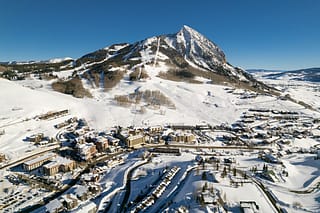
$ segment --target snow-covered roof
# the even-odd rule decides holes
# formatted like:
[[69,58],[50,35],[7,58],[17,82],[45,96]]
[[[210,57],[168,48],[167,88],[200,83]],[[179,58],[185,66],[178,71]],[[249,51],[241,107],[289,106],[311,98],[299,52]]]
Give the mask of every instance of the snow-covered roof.
[[52,153],[48,153],[44,155],[31,160],[25,162],[24,164],[27,165],[32,165],[32,164],[46,160],[48,160],[56,156],[56,154]]
[[58,212],[59,209],[63,208],[63,205],[59,200],[55,199],[51,201],[45,206],[46,212],[53,213]]
[[76,196],[80,197],[87,193],[88,191],[88,186],[79,185],[78,184],[75,188],[74,192]]
[[94,202],[90,201],[89,202],[83,205],[78,209],[77,210],[76,212],[80,213],[85,212],[91,212],[92,210],[97,208],[97,206]]
[[73,162],[72,160],[59,156],[58,156],[52,160],[53,161],[45,165],[44,166],[44,167],[49,168],[61,165],[67,165]]

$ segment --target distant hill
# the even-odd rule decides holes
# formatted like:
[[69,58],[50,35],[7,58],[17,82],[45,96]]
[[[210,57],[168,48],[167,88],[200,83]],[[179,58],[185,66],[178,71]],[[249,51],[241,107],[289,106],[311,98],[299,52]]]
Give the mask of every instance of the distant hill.
[[279,71],[259,70],[247,70],[248,72],[253,73],[257,73],[257,74],[262,72],[266,74],[261,76],[264,78],[271,79],[283,79],[285,78],[289,80],[307,81],[309,82],[320,83],[320,68],[306,68],[308,69],[304,69],[289,71]]

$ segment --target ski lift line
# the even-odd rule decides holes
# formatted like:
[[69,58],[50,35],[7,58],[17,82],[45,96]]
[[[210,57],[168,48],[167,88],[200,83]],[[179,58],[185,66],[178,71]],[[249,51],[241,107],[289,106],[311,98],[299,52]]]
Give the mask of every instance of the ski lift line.
[[142,70],[141,65],[139,68],[138,81],[140,79]]
[[154,68],[156,65],[157,59],[159,51],[160,43],[160,38],[158,38],[157,44],[157,48],[154,61]]

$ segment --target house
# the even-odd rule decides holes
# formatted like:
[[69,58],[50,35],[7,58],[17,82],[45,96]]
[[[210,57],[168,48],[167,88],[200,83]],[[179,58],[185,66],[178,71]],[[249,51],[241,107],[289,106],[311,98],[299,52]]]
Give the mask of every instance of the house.
[[54,175],[59,172],[59,164],[58,164],[55,162],[51,162],[43,166],[43,173],[46,175],[50,176]]

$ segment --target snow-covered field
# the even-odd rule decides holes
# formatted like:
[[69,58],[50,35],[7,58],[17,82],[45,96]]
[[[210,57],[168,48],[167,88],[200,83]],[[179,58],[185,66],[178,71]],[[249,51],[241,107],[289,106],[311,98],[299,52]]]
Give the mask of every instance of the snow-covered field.
[[[229,93],[225,90],[226,86],[221,86],[209,84],[191,84],[183,82],[174,82],[161,79],[156,76],[159,71],[166,69],[165,66],[154,67],[150,65],[146,65],[146,69],[151,78],[143,82],[132,82],[123,80],[115,87],[110,91],[104,92],[99,88],[89,90],[94,95],[93,99],[86,98],[79,99],[52,91],[50,84],[52,82],[38,80],[33,78],[21,81],[9,81],[4,79],[0,79],[0,85],[1,89],[0,94],[0,130],[5,130],[6,134],[0,137],[1,143],[0,152],[4,152],[13,157],[21,152],[33,149],[29,144],[22,141],[26,137],[36,133],[43,132],[50,137],[54,137],[56,131],[52,126],[64,120],[67,118],[61,118],[49,121],[38,121],[32,118],[38,115],[57,110],[70,109],[70,116],[76,116],[85,118],[93,128],[100,130],[116,125],[126,126],[133,125],[139,126],[174,123],[177,124],[199,124],[205,122],[215,125],[223,123],[230,124],[236,121],[245,110],[252,108],[270,107],[280,110],[287,110],[304,111],[313,116],[319,113],[307,111],[301,106],[288,101],[281,100],[270,96],[259,96],[255,98],[247,99],[240,99],[238,94]],[[176,109],[167,108],[162,106],[158,109],[148,107],[144,114],[134,112],[141,106],[137,105],[133,105],[130,107],[124,107],[118,106],[114,100],[114,96],[132,93],[137,90],[141,91],[148,90],[158,90],[170,99],[174,104]],[[317,97],[306,95],[302,90],[300,96],[309,99]]]
[[276,79],[267,78],[263,77],[269,74],[272,74],[272,72],[257,72],[253,75],[258,79],[269,85],[273,86],[281,91],[283,95],[289,94],[290,96],[299,101],[302,101],[310,105],[319,110],[320,110],[320,102],[319,87],[319,83],[303,81],[296,80],[292,77],[285,75]]
[[[169,68],[159,62],[160,66],[144,65],[150,78],[143,81],[131,82],[124,78],[119,84],[109,91],[105,92],[102,88],[93,88],[85,84],[86,88],[93,94],[93,98],[78,99],[52,90],[49,81],[42,81],[32,78],[21,81],[10,81],[0,78],[0,132],[4,132],[0,137],[0,153],[5,154],[9,162],[30,154],[45,150],[47,146],[40,147],[24,140],[32,135],[43,132],[45,136],[55,138],[60,131],[53,126],[75,116],[86,119],[90,127],[103,131],[113,126],[150,126],[160,124],[188,124],[193,125],[207,123],[214,125],[230,125],[240,119],[241,115],[249,109],[267,108],[288,111],[294,111],[313,118],[320,117],[319,111],[309,110],[298,104],[272,96],[262,95],[252,98],[240,98],[243,91],[229,92],[230,87],[226,86],[209,84],[203,79],[204,84],[194,84],[164,80],[157,77],[158,73]],[[261,190],[254,182],[247,183],[239,187],[230,186],[230,176],[221,178],[221,171],[216,171],[211,167],[196,169],[194,160],[197,154],[202,153],[213,155],[219,153],[221,159],[232,156],[236,161],[234,165],[237,169],[249,172],[252,167],[257,167],[260,171],[265,163],[259,157],[258,151],[243,152],[235,151],[227,153],[209,150],[203,152],[197,151],[182,152],[182,157],[162,155],[155,157],[151,161],[139,167],[133,174],[132,187],[129,200],[133,200],[140,194],[148,193],[148,185],[157,183],[158,177],[164,169],[178,166],[180,170],[164,193],[165,197],[170,197],[174,192],[170,206],[165,198],[159,199],[149,211],[154,212],[159,208],[164,210],[168,206],[177,208],[181,205],[190,205],[193,212],[208,212],[213,211],[211,207],[203,208],[196,201],[194,193],[206,183],[201,176],[205,172],[209,174],[208,183],[227,200],[228,207],[235,212],[239,212],[239,202],[243,200],[255,200],[259,206],[261,212],[273,212],[274,208]],[[260,181],[275,195],[280,206],[290,212],[316,212],[320,209],[319,188],[313,189],[319,181],[320,171],[320,161],[314,159],[315,154],[295,152],[281,157],[282,164],[273,164],[269,167],[274,171],[277,181],[271,182],[259,177],[255,177]],[[127,171],[142,162],[137,157],[130,154],[125,163],[107,171],[100,181],[103,187],[102,197],[95,200],[98,208],[102,209],[104,205],[113,199],[111,209],[116,210],[124,195],[123,187],[126,181]],[[114,100],[114,96],[127,94],[146,90],[158,90],[172,101],[176,108],[169,108],[162,106],[158,108],[147,107],[145,113],[137,113],[136,109],[144,105],[144,103],[123,107],[118,105]],[[289,94],[297,100],[302,100],[316,109],[320,107],[319,95],[313,84],[299,82],[299,86],[293,82],[289,83],[285,80],[267,80],[268,84],[277,84],[284,94]],[[286,148],[307,149],[319,145],[319,141],[308,137],[293,140]],[[220,146],[224,145],[220,138],[231,133],[208,131],[206,135],[206,145]],[[51,111],[58,111],[68,109],[70,113],[61,117],[48,120],[41,120],[36,117]],[[265,123],[265,121],[257,121],[247,126],[252,129]],[[60,77],[68,77],[73,72],[66,71],[59,73]],[[20,189],[32,194],[34,192],[27,188]],[[318,134],[320,129],[314,128],[312,134]],[[6,181],[1,183],[9,188],[10,183]],[[264,147],[274,149],[278,148],[271,145]],[[274,121],[267,121],[268,125],[272,126]],[[284,176],[282,171],[287,171],[289,176]],[[1,179],[7,174],[1,171]],[[174,188],[181,183],[181,187]]]

